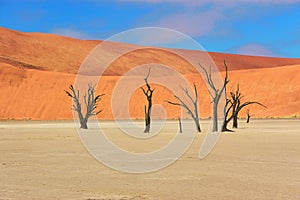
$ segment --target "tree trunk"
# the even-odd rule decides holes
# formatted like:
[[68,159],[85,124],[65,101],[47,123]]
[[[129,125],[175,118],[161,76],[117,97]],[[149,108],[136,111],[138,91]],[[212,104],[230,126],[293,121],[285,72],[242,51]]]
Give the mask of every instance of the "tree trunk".
[[251,122],[250,121],[250,115],[248,113],[247,118],[246,124],[247,123]]
[[178,119],[179,126],[179,130],[181,134],[183,132],[182,129],[182,125],[180,117]]
[[228,126],[228,123],[226,119],[225,119],[222,126],[222,132],[224,132],[228,131],[227,124]]
[[88,119],[87,117],[84,118],[82,114],[82,113],[77,111],[79,117],[80,125],[81,125],[80,128],[84,129],[88,129],[87,123]]
[[228,120],[224,120],[222,127],[222,132],[234,132],[234,131],[227,128],[227,126],[229,122]]
[[196,103],[194,107],[195,107],[195,117],[197,117],[193,120],[195,120],[196,127],[198,132],[201,132],[201,129],[199,119],[198,111],[197,104],[197,100]]
[[150,132],[151,118],[151,113],[152,103],[152,99],[148,99],[148,108],[146,111],[146,105],[145,108],[145,128],[144,133],[148,133]]
[[146,122],[146,126],[144,132],[145,133],[149,133],[150,131],[150,124],[147,120]]
[[233,118],[233,128],[238,128],[238,117],[235,115]]
[[83,119],[84,120],[80,120],[80,124],[81,124],[80,128],[84,129],[88,129],[87,122],[87,120]]
[[218,103],[215,98],[215,101],[213,103],[213,130],[211,131],[216,132],[218,131],[218,113],[217,113],[218,111],[217,106],[218,108]]
[[197,130],[199,134],[201,131],[200,124],[198,122],[197,126]]
[[194,120],[196,127],[197,132],[201,132],[201,130],[199,120],[198,118],[194,118]]

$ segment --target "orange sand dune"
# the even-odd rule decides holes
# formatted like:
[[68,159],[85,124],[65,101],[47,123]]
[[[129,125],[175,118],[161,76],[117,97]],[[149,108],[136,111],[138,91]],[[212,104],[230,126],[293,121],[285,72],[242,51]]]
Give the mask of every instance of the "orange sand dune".
[[[24,33],[0,27],[0,63],[8,63],[12,65],[49,71],[69,73],[77,73],[80,66],[83,61],[88,55],[101,41],[91,41],[68,38],[51,34],[33,33]],[[278,67],[282,66],[300,64],[300,58],[296,59],[249,56],[219,53],[209,53],[217,65],[223,70],[223,60],[226,60],[232,71],[233,70],[240,69],[263,68]],[[121,69],[119,63],[116,63],[110,67],[110,71],[105,75],[123,75],[130,66],[141,63],[147,63],[147,61],[159,61],[169,66],[173,65],[178,61],[166,57],[166,54],[161,54],[161,51],[153,51],[145,49],[141,55],[141,51],[134,52],[128,55],[128,57],[124,56],[122,61],[121,59],[122,67]],[[121,48],[125,48],[129,45],[120,43],[114,43],[108,51],[114,52]],[[177,50],[187,52],[197,59],[200,53],[199,51],[187,50]],[[183,73],[191,73],[191,70],[185,71],[183,70],[187,67],[181,66]]]
[[[74,82],[75,75],[66,73],[50,72],[31,69],[19,69],[9,65],[1,65],[0,75],[1,89],[0,98],[1,102],[0,111],[0,119],[23,119],[46,120],[72,119],[71,104],[71,99],[66,96],[63,90],[67,89],[68,85]],[[250,107],[253,117],[270,117],[300,115],[300,81],[299,77],[300,65],[295,66],[289,66],[256,70],[255,69],[235,71],[230,71],[230,82],[228,90],[234,89],[238,82],[244,95],[244,100],[252,100],[259,101],[267,106],[268,110],[254,105]],[[112,119],[111,102],[112,92],[116,83],[122,77],[116,76],[105,76],[101,79],[98,91],[106,94],[100,104],[104,111],[99,116],[99,118]],[[206,86],[198,75],[189,75],[185,77],[191,82],[195,82],[198,88],[200,109],[201,117],[209,117],[211,114],[211,108],[210,101]],[[169,99],[174,100],[174,98],[170,98],[171,92],[160,86],[154,85],[155,91],[153,99],[155,104],[161,104],[166,110],[168,118],[173,118],[179,115],[179,109],[164,102]],[[129,105],[130,114],[132,118],[143,118],[143,111],[146,101],[142,91],[138,88],[131,97]],[[153,116],[160,117],[159,110],[154,109]],[[123,94],[118,94],[127,96],[126,90]],[[124,106],[128,105],[124,102]]]
[[[51,120],[72,119],[71,100],[65,95],[63,90],[67,89],[69,85],[74,83],[75,75],[82,61],[100,41],[86,41],[53,35],[36,33],[23,33],[6,29],[0,27],[0,119],[20,119]],[[253,104],[250,108],[253,117],[283,117],[295,115],[300,115],[300,59],[271,58],[214,53],[210,53],[217,65],[223,70],[223,59],[227,61],[229,68],[230,83],[227,91],[233,90],[239,82],[245,100],[259,101],[267,106],[267,110]],[[199,93],[200,114],[202,118],[210,117],[211,111],[210,98],[205,84],[200,76],[180,57],[172,55],[166,50],[154,50],[149,48],[138,50],[121,57],[111,64],[100,81],[98,92],[106,94],[99,106],[104,110],[98,118],[112,119],[111,101],[114,88],[123,75],[132,68],[141,64],[155,62],[171,66],[180,72],[191,83],[196,83]],[[166,104],[165,100],[174,100],[170,91],[162,86],[154,85],[155,91],[153,99],[155,104],[161,104],[166,110],[167,118],[173,118],[179,115],[179,108]],[[138,87],[130,98],[129,109],[131,118],[144,118],[144,111],[145,97]],[[163,117],[161,108],[155,106],[153,112],[154,117]],[[112,52],[119,48],[125,48],[128,44],[112,43]],[[161,72],[167,82],[177,81],[166,73]],[[196,58],[201,52],[194,51],[178,50],[187,52]],[[129,81],[143,82],[143,77],[136,77]],[[123,116],[123,111],[119,111],[118,115]],[[121,95],[128,96],[125,90]]]

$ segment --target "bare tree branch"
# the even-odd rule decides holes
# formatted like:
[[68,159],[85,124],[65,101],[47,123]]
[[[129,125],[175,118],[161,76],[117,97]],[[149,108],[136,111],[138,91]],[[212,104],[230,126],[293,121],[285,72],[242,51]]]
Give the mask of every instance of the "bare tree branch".
[[81,128],[86,129],[87,129],[87,122],[89,117],[95,115],[96,115],[103,111],[101,110],[97,112],[96,111],[97,105],[101,98],[104,94],[97,95],[95,98],[95,91],[94,86],[91,84],[92,83],[88,84],[88,90],[86,95],[85,93],[83,97],[84,99],[84,103],[86,107],[86,113],[84,117],[81,110],[81,104],[79,99],[80,97],[80,93],[78,89],[76,94],[76,92],[72,84],[71,86],[70,84],[69,88],[71,91],[71,92],[64,90],[67,95],[73,99],[73,101],[72,110],[76,111],[78,114],[81,126]]
[[206,79],[206,80],[209,85],[214,91],[215,93],[217,91],[212,81],[211,72],[211,66],[210,69],[209,74],[208,72],[199,62],[199,65],[205,73]]
[[[224,59],[225,73],[226,73],[225,76],[222,88],[221,89],[217,88],[216,87],[213,81],[211,69],[211,67],[210,66],[209,71],[207,70],[200,64],[199,65],[204,72],[206,79],[206,81],[212,90],[213,90],[214,94],[210,93],[212,92],[210,90],[209,93],[211,97],[213,105],[213,130],[211,131],[215,132],[218,131],[218,107],[219,101],[225,89],[226,92],[226,87],[229,81],[228,78],[228,68],[226,63]],[[226,108],[227,107],[223,108],[226,109]]]
[[183,88],[181,85],[180,88],[182,89],[193,104],[194,108],[194,113],[191,108],[188,107],[186,103],[184,103],[184,102],[179,96],[175,95],[173,96],[181,103],[177,103],[170,101],[165,101],[168,103],[172,105],[184,107],[188,113],[193,119],[194,121],[198,132],[201,132],[200,123],[199,124],[198,106],[198,94],[197,89],[195,84],[194,83],[195,99],[193,99],[189,92],[187,88]]
[[[241,95],[239,83],[235,92],[230,92],[232,104],[232,114],[233,124],[233,128],[237,128],[238,126],[238,115],[241,110],[245,107],[252,104],[256,104],[265,108],[267,108],[266,106],[259,102],[255,101],[249,101],[242,103],[241,102],[241,98],[243,98],[244,97]],[[249,114],[248,117],[249,119],[247,121],[250,119]]]

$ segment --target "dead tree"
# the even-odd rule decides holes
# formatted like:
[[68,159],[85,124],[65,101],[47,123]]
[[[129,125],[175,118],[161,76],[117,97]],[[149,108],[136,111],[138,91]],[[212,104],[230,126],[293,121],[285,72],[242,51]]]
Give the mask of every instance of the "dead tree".
[[148,102],[148,103],[147,107],[146,105],[144,106],[145,122],[145,128],[144,133],[148,133],[150,132],[151,118],[152,101],[152,96],[154,89],[151,89],[150,84],[149,86],[148,80],[150,73],[150,68],[147,75],[144,79],[144,80],[146,84],[147,89],[145,90],[142,86],[141,89],[146,97]]
[[181,119],[182,118],[178,117],[179,129],[180,133],[184,132],[182,130],[182,126]]
[[233,122],[233,128],[238,128],[238,115],[241,110],[245,107],[252,104],[256,104],[263,107],[267,108],[267,107],[259,102],[253,101],[249,101],[242,103],[241,104],[241,100],[243,97],[240,92],[239,87],[239,83],[235,92],[230,92],[232,104],[233,104],[232,110]]
[[229,81],[228,78],[228,68],[226,63],[224,59],[225,72],[225,76],[223,84],[221,88],[216,88],[216,87],[212,79],[211,68],[210,68],[208,72],[201,64],[199,64],[202,69],[204,72],[206,77],[206,81],[210,87],[213,92],[213,94],[210,90],[209,93],[211,97],[213,105],[213,127],[212,131],[214,132],[218,131],[218,105],[221,97]]
[[104,96],[104,94],[102,94],[95,96],[95,91],[94,87],[91,83],[89,84],[88,85],[88,89],[87,94],[84,95],[84,101],[86,108],[86,114],[84,115],[83,116],[81,107],[80,98],[80,94],[78,89],[76,93],[76,91],[73,86],[74,85],[70,85],[69,90],[70,88],[70,92],[65,90],[66,94],[73,99],[73,104],[72,109],[77,112],[80,122],[80,128],[84,129],[88,129],[87,123],[89,118],[89,117],[97,115],[101,112],[102,112],[102,110],[96,111],[97,105],[98,107],[98,102],[100,101],[102,96]]
[[198,94],[197,89],[195,83],[194,86],[195,98],[193,99],[186,87],[185,90],[182,86],[181,88],[185,93],[189,99],[190,99],[193,104],[194,109],[189,108],[186,103],[184,103],[182,99],[176,95],[173,96],[179,101],[179,103],[169,101],[165,101],[168,102],[170,104],[178,106],[180,106],[186,109],[188,113],[193,119],[195,123],[197,131],[200,132],[201,132],[200,121],[199,123],[198,105]]
[[246,123],[249,123],[250,121],[250,117],[251,117],[249,109],[247,109],[247,118]]
[[233,132],[233,131],[227,128],[228,123],[233,119],[233,115],[232,114],[229,116],[231,110],[233,106],[232,102],[230,101],[232,100],[226,99],[226,103],[224,107],[224,120],[222,126],[222,132]]

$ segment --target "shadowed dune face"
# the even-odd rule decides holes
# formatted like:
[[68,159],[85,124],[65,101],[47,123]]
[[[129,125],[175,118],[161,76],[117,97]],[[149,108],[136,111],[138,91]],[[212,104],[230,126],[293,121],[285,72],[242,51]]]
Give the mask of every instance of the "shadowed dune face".
[[[35,33],[22,33],[6,29],[0,28],[0,115],[0,119],[30,119],[43,120],[72,119],[71,100],[65,95],[63,90],[67,89],[69,85],[74,83],[77,71],[83,60],[100,41],[86,41],[51,35]],[[228,88],[228,92],[235,89],[238,82],[244,96],[243,100],[258,101],[266,105],[268,110],[252,104],[250,108],[253,117],[280,117],[291,116],[295,114],[300,115],[299,105],[300,101],[300,59],[271,58],[235,55],[216,53],[209,53],[219,68],[223,70],[223,60],[225,59],[229,67],[229,74],[230,82]],[[111,99],[115,86],[125,73],[137,66],[147,63],[160,63],[167,66],[171,66],[183,75],[189,82],[197,85],[199,94],[200,116],[204,118],[211,116],[210,98],[206,85],[201,77],[184,59],[170,55],[167,51],[148,48],[135,51],[121,57],[111,64],[100,80],[97,91],[106,95],[100,103],[100,107],[104,110],[98,118],[112,119]],[[153,98],[154,104],[161,104],[166,111],[168,118],[176,118],[179,114],[181,109],[167,104],[164,100],[174,100],[172,92],[163,86],[153,85],[155,89]],[[144,117],[144,107],[146,100],[141,90],[137,88],[130,98],[129,106],[130,116],[135,119]],[[155,107],[152,114],[158,118],[164,114],[160,107]],[[125,48],[127,44],[112,43],[111,52],[119,48]],[[176,81],[168,73],[162,72],[161,75],[168,81]],[[193,57],[197,58],[201,52],[187,50]],[[145,78],[140,76],[129,80],[140,82]],[[122,95],[126,96],[126,90]]]

